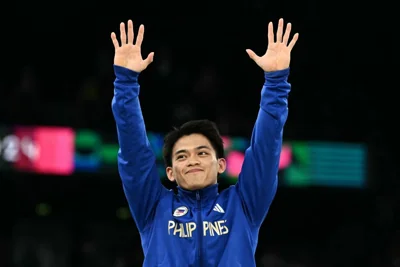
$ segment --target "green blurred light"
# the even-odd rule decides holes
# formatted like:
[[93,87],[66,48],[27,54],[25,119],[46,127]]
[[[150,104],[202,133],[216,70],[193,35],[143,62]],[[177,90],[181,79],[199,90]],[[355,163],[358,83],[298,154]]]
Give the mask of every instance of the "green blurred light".
[[119,208],[118,208],[116,212],[117,218],[119,218],[121,220],[126,220],[132,217],[131,216],[129,209],[126,207],[121,207]]
[[51,212],[51,206],[49,204],[45,203],[39,203],[38,205],[37,203],[35,210],[37,215],[40,216],[48,216]]

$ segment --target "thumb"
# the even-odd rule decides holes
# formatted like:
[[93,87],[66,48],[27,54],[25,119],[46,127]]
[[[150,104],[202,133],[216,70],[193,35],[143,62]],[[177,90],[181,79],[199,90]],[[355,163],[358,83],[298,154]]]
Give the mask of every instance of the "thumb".
[[258,61],[256,60],[260,57],[254,53],[256,52],[254,52],[250,49],[246,49],[246,51],[249,56],[253,61]]
[[151,52],[144,61],[146,62],[146,65],[148,65],[153,62],[154,58],[154,52]]

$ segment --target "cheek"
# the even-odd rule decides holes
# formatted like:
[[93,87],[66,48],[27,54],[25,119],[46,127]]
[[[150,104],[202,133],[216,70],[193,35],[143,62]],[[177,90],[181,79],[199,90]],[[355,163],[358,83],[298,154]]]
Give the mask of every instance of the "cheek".
[[180,177],[182,172],[182,168],[178,165],[176,165],[173,169],[173,171],[175,175],[175,176],[179,176]]
[[215,167],[217,170],[219,167],[219,162],[216,158],[216,161],[215,159],[213,163]]
[[218,161],[217,160],[213,160],[209,162],[208,165],[208,169],[213,172],[216,171],[218,171],[219,167]]

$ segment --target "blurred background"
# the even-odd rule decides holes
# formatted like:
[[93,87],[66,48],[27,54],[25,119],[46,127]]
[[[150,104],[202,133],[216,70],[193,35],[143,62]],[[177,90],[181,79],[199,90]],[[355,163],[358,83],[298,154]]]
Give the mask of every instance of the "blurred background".
[[279,267],[400,266],[399,203],[400,184],[398,174],[395,118],[395,98],[384,84],[386,76],[377,73],[391,50],[378,48],[374,40],[385,37],[367,13],[344,2],[248,0],[236,2],[203,2],[199,3],[143,2],[81,3],[53,2],[42,6],[38,3],[10,2],[1,19],[3,48],[0,93],[0,267],[141,267],[143,256],[137,231],[128,209],[117,171],[116,154],[118,148],[115,125],[111,111],[114,75],[112,66],[114,50],[110,38],[111,31],[118,31],[120,22],[132,19],[137,28],[142,22],[146,28],[142,54],[155,51],[155,60],[140,76],[142,108],[151,143],[160,161],[160,170],[165,186],[173,187],[165,178],[161,160],[162,137],[171,128],[191,119],[207,118],[217,123],[225,139],[229,170],[220,180],[221,190],[235,182],[259,107],[260,93],[264,80],[263,73],[247,56],[245,49],[250,48],[260,55],[267,49],[267,24],[282,17],[293,24],[293,32],[300,32],[300,38],[292,53],[290,82],[292,86],[289,102],[289,116],[285,129],[279,176],[279,189],[261,231],[257,253],[258,266]]

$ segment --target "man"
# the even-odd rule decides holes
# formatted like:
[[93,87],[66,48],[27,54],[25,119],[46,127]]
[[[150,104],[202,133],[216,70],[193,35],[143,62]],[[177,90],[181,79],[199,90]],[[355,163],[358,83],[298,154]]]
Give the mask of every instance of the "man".
[[139,91],[138,75],[153,61],[154,53],[150,53],[144,60],[141,55],[141,48],[144,32],[144,26],[140,25],[135,44],[132,20],[128,22],[127,36],[124,22],[120,26],[120,44],[113,32],[111,36],[115,49],[114,68],[116,77],[112,109],[115,118],[120,148],[118,155],[118,166],[124,190],[132,215],[140,233],[145,258],[143,266],[247,266],[255,266],[255,253],[258,240],[258,232],[274,197],[277,187],[277,176],[282,140],[283,128],[288,115],[287,100],[291,85],[287,81],[289,73],[290,53],[298,38],[296,33],[289,43],[291,24],[288,24],[283,34],[284,22],[280,18],[275,40],[272,22],[268,28],[268,49],[264,55],[259,57],[251,50],[246,50],[249,56],[265,72],[265,83],[262,89],[260,108],[251,139],[251,144],[247,150],[238,183],[218,193],[217,176],[226,169],[221,138],[214,124],[206,120],[188,122],[168,134],[165,139],[164,150],[167,177],[178,184],[178,194],[168,190],[162,186],[156,165],[156,158],[148,141],[138,97]]

